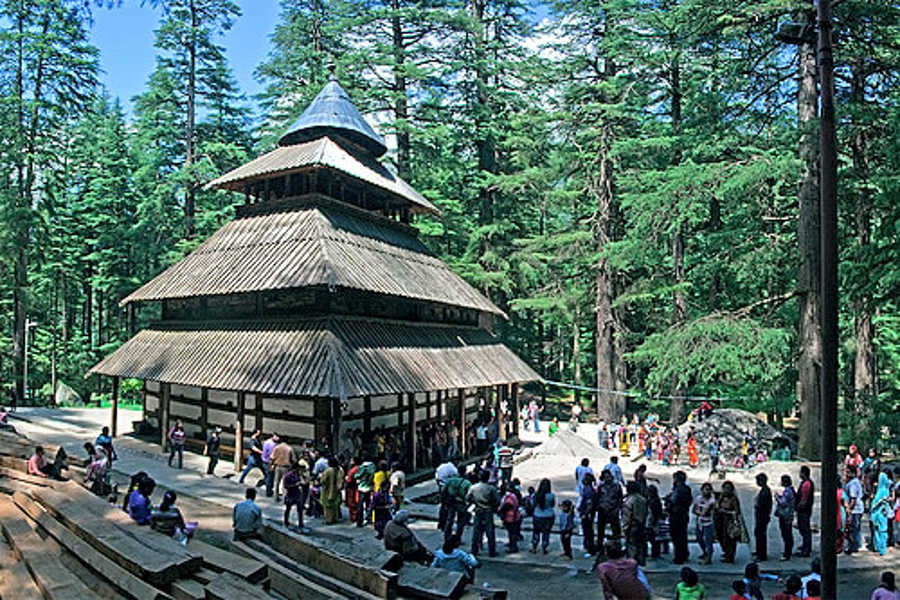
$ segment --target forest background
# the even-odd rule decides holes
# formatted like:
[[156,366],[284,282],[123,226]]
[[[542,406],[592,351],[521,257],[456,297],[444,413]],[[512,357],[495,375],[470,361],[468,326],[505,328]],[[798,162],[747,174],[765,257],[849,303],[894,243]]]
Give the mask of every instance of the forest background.
[[[255,71],[263,92],[248,99],[237,86],[220,38],[241,16],[241,6],[230,0],[146,0],[157,10],[156,67],[129,113],[98,83],[99,51],[88,42],[92,13],[122,4],[87,0],[0,0],[0,270],[0,378],[9,396],[25,397],[23,374],[27,335],[29,396],[46,403],[60,381],[86,396],[105,393],[106,381],[82,379],[90,366],[156,317],[149,308],[129,314],[117,304],[125,295],[186,254],[231,217],[242,197],[202,189],[205,182],[273,146],[277,136],[328,80],[330,63],[355,102],[390,140],[390,167],[441,208],[444,217],[417,220],[420,235],[438,255],[511,315],[497,330],[544,378],[602,390],[576,394],[606,419],[631,410],[655,410],[677,419],[691,407],[685,396],[712,396],[725,404],[768,413],[776,422],[799,413],[801,455],[816,456],[818,440],[818,140],[814,5],[798,0],[562,0],[531,5],[515,0],[282,0],[278,25],[246,42],[258,45],[268,32],[269,57]],[[841,0],[834,8],[839,151],[840,317],[841,440],[890,446],[900,434],[900,88],[900,4],[890,0]],[[799,23],[797,43],[783,43],[775,33],[789,21]]]

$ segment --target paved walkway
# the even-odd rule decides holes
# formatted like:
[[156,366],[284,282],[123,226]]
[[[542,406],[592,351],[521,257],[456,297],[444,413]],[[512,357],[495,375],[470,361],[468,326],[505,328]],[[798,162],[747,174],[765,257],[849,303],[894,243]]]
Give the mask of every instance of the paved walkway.
[[[205,475],[207,459],[197,454],[185,452],[183,469],[169,468],[160,446],[125,435],[114,442],[120,459],[115,463],[114,478],[123,490],[131,473],[143,470],[152,475],[160,487],[177,490],[181,497],[189,496],[217,505],[224,510],[217,516],[229,515],[232,506],[243,498],[244,486],[238,483],[231,462],[220,462],[214,477]],[[487,565],[483,571],[492,584],[509,585],[503,581],[515,582],[510,566],[527,567],[530,575],[562,578],[554,589],[561,593],[569,586],[573,593],[596,584],[590,572],[592,559],[580,556],[581,538],[577,537],[572,541],[576,557],[573,561],[562,557],[558,536],[552,535],[549,556],[527,552],[530,532],[523,532],[526,538],[522,552],[507,556],[501,552],[507,535],[498,527],[498,547],[502,555],[494,560],[482,554]],[[62,444],[76,450],[86,441],[92,441],[109,418],[108,409],[66,409],[24,408],[11,415],[11,421],[18,431],[39,442]],[[536,486],[541,477],[549,477],[559,499],[574,498],[574,469],[581,457],[548,456],[538,454],[516,466],[514,477],[520,478],[524,487]],[[431,548],[440,547],[442,537],[435,524],[437,509],[435,505],[412,503],[409,508],[418,519],[411,525],[424,544]],[[842,574],[850,570],[872,570],[896,568],[899,552],[893,549],[885,558],[866,552],[850,557],[840,556],[839,565]],[[782,542],[774,524],[770,528],[770,556],[774,558],[763,565],[763,569],[779,573],[804,573],[808,567],[808,559],[778,562]],[[750,550],[746,544],[741,544],[735,565],[717,563],[702,567],[703,576],[720,576],[723,582],[742,573],[743,565],[750,561]],[[321,520],[311,520],[306,523],[314,536],[352,538],[361,535],[374,535],[371,529],[360,530],[346,523],[325,527]],[[656,585],[674,586],[680,566],[671,565],[671,554],[661,560],[649,561],[646,569]],[[751,518],[753,489],[744,475],[734,476],[748,524],[752,528]],[[258,501],[266,518],[281,522],[284,508],[272,498],[259,497]],[[660,490],[664,493],[671,487],[671,473],[677,469],[660,467],[651,462],[649,475],[659,479]],[[407,492],[408,499],[424,496],[436,490],[434,482],[428,481],[411,487]],[[120,431],[130,431],[132,420],[140,420],[140,412],[119,409]],[[603,468],[610,454],[598,448],[592,458],[592,466]],[[705,469],[702,473],[690,472],[689,484],[696,487],[707,478]],[[542,434],[522,432],[523,442],[543,442]],[[624,459],[621,464],[628,478],[639,463]],[[578,433],[590,441],[596,432],[584,425]],[[261,477],[258,470],[248,476],[247,483],[253,485]],[[699,550],[692,544],[693,559],[699,557]],[[787,463],[784,468],[796,470],[799,466]],[[467,527],[467,539],[472,529]]]

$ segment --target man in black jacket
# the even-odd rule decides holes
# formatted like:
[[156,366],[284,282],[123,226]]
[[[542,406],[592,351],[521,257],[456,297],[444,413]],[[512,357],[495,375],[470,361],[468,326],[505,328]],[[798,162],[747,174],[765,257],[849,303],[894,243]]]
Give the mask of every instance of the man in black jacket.
[[623,499],[622,487],[614,478],[611,470],[605,469],[601,472],[600,481],[594,499],[595,504],[594,508],[597,515],[597,542],[596,546],[602,556],[605,548],[604,541],[607,524],[611,526],[613,540],[618,543],[621,536],[621,528],[620,515]]
[[763,473],[756,474],[756,482],[760,489],[754,500],[754,516],[755,558],[757,562],[767,561],[767,532],[771,517],[773,506],[773,500],[771,491],[767,484],[767,475]]
[[686,473],[678,470],[673,476],[673,488],[666,499],[670,524],[670,532],[674,549],[673,564],[683,564],[689,559],[688,538],[688,527],[690,510],[693,500],[691,488],[686,483]]

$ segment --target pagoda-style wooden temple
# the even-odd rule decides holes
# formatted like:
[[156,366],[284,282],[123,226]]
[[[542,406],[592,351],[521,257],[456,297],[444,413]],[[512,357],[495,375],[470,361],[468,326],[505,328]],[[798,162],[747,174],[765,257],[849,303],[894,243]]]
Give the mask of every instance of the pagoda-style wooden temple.
[[[159,427],[163,444],[169,423],[181,418],[190,439],[204,440],[209,427],[223,427],[225,444],[241,448],[246,431],[278,432],[337,450],[347,449],[354,436],[391,432],[413,450],[429,424],[454,422],[460,451],[470,450],[470,428],[479,411],[504,404],[513,418],[501,432],[517,433],[517,384],[540,377],[491,333],[493,319],[507,315],[453,272],[419,240],[409,220],[415,214],[440,214],[436,207],[378,161],[387,149],[381,137],[368,125],[338,83],[332,79],[282,137],[277,148],[209,183],[210,187],[242,193],[245,200],[234,218],[191,253],[124,299],[123,304],[161,302],[161,320],[144,329],[89,371],[114,378],[115,391],[120,377],[144,380],[144,419]],[[409,467],[416,469],[417,451],[406,452]]]

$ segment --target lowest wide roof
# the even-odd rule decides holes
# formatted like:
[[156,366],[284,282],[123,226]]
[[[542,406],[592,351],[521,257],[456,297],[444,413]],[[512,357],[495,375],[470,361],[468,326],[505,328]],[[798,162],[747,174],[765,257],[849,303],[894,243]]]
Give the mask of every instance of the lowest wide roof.
[[257,321],[158,326],[145,329],[91,369],[90,374],[137,378],[186,385],[284,395],[344,398],[372,395],[484,386],[538,380],[540,376],[489,332],[477,328],[453,327],[340,317],[324,317],[310,320],[271,322]]
[[227,223],[191,253],[124,299],[122,303],[316,286],[340,287],[452,305],[505,316],[499,308],[455,273],[416,238],[411,229],[357,208],[318,196],[309,200],[308,204],[278,212],[246,216]]

